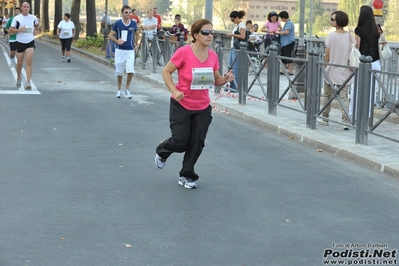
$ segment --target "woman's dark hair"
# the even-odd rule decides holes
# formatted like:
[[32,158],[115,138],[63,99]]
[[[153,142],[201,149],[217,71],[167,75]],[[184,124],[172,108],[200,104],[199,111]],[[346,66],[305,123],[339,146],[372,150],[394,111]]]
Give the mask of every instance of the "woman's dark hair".
[[179,21],[181,21],[181,15],[180,14],[176,14],[175,16],[175,20],[176,19]]
[[289,15],[287,11],[282,11],[279,13],[279,17],[283,19],[288,19],[289,17]]
[[209,24],[213,26],[212,22],[210,20],[206,19],[200,19],[198,20],[197,20],[192,24],[190,33],[192,37],[193,40],[192,41],[194,44],[196,41],[195,34],[200,33],[201,30],[204,25],[208,25]]
[[347,26],[349,22],[349,20],[348,16],[345,12],[341,11],[336,11],[332,13],[331,16],[334,14],[336,15],[335,19],[336,23],[337,26],[343,28]]
[[276,16],[278,20],[279,15],[274,11],[271,11],[268,15],[267,19],[270,23],[271,22],[271,18],[274,16]]
[[70,19],[71,15],[68,13],[64,13],[64,17],[65,16],[69,19]]
[[367,37],[369,38],[368,43],[372,43],[371,39],[373,35],[374,36],[379,36],[379,33],[372,8],[369,6],[364,5],[360,8],[360,12],[357,26],[366,28],[369,32],[368,36]]
[[230,18],[237,18],[237,17],[241,19],[246,15],[246,12],[242,10],[238,11],[232,11],[230,14]]

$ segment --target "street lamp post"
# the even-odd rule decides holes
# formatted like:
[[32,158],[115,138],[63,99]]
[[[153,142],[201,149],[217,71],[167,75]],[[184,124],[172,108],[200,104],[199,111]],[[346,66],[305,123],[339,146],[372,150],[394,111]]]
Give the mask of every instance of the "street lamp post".
[[205,11],[205,18],[211,21],[212,23],[213,15],[213,0],[206,0]]
[[[300,0],[300,14],[299,35],[299,41],[297,49],[297,54],[295,55],[299,58],[304,59],[306,58],[306,49],[304,41],[304,30],[305,0]],[[295,85],[298,93],[302,93],[305,92],[305,81],[306,73],[304,70],[299,76],[295,82]],[[304,63],[302,62],[297,62],[296,65],[296,73],[299,73],[299,70],[303,67]],[[290,98],[294,98],[296,96],[291,93]]]

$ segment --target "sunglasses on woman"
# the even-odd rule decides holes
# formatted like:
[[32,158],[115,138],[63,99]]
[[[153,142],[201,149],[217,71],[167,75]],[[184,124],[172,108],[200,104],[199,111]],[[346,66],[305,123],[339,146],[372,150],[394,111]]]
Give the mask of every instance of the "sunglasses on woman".
[[212,30],[202,30],[200,33],[205,36],[207,36],[211,34],[214,35],[214,31]]

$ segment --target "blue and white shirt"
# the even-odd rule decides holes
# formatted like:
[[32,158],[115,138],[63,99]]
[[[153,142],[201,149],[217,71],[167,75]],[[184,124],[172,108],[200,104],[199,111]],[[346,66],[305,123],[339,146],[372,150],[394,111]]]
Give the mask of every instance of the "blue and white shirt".
[[116,44],[116,48],[118,49],[125,50],[133,50],[134,48],[134,35],[138,29],[136,21],[132,20],[129,20],[130,24],[125,24],[122,19],[120,19],[114,23],[114,24],[111,30],[116,32],[116,39],[121,39],[123,35],[127,34],[126,35],[126,41],[122,44],[120,45]]

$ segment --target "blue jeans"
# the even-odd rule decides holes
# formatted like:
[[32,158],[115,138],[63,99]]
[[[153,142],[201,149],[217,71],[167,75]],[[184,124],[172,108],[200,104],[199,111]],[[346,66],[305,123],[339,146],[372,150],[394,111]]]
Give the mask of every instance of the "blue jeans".
[[[234,51],[232,50],[229,55],[228,64],[230,67],[232,66],[234,77],[235,75],[235,81],[237,80],[238,76],[238,60],[237,55],[238,57],[238,51]],[[230,81],[230,87],[233,89],[237,90],[236,84],[233,80],[231,83]],[[233,66],[233,63],[236,58],[236,60]]]

